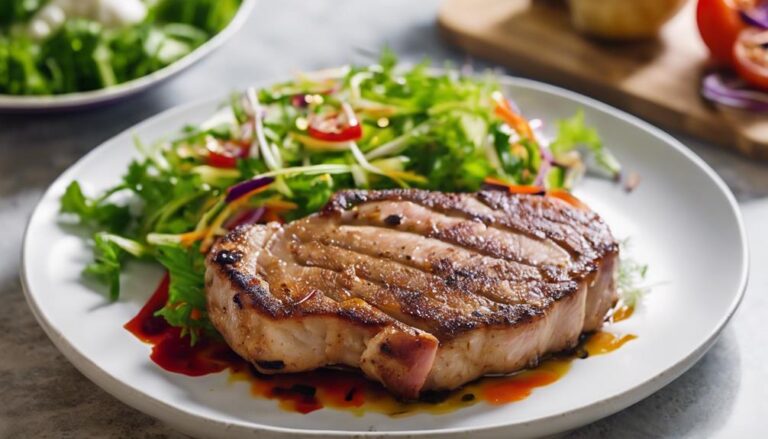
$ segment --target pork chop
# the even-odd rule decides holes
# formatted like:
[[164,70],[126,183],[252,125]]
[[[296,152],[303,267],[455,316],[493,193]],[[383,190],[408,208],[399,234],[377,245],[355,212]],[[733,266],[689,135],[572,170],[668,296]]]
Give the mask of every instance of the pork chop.
[[335,364],[356,367],[400,397],[415,398],[424,390],[452,389],[486,374],[508,373],[537,364],[546,354],[574,347],[581,333],[599,329],[616,298],[615,277],[619,248],[607,225],[593,212],[548,196],[511,194],[499,191],[458,194],[411,190],[343,191],[335,194],[321,212],[287,224],[274,223],[239,227],[218,242],[208,256],[206,278],[207,302],[210,319],[234,351],[251,362],[262,373],[300,372]]

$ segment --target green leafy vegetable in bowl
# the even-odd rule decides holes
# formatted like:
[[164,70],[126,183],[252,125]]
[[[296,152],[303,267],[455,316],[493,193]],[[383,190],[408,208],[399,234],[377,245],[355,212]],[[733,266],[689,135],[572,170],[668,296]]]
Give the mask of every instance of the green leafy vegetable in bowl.
[[377,65],[299,75],[296,79],[259,90],[252,88],[234,97],[216,114],[200,125],[187,127],[178,138],[148,146],[137,143],[145,158],[132,162],[119,184],[93,199],[85,195],[76,181],[71,184],[62,198],[62,212],[73,214],[97,232],[94,238],[95,260],[85,271],[110,285],[111,298],[118,298],[120,270],[127,257],[159,261],[170,273],[169,301],[159,313],[194,340],[202,334],[214,332],[206,316],[203,283],[203,257],[216,238],[240,224],[271,221],[288,221],[318,211],[335,191],[346,188],[382,188],[413,187],[445,191],[475,191],[487,184],[515,192],[548,193],[579,204],[567,191],[584,172],[586,157],[612,176],[619,172],[618,163],[602,145],[594,130],[586,126],[582,113],[558,123],[559,132],[554,139],[545,139],[534,121],[529,122],[502,93],[494,76],[464,76],[455,71],[435,72],[424,63],[408,69],[397,68],[395,56],[386,50]]
[[114,0],[110,1],[4,0],[0,5],[0,94],[19,95],[43,95],[62,94],[101,89],[142,77],[169,65],[187,55],[223,29],[237,13],[242,0]]

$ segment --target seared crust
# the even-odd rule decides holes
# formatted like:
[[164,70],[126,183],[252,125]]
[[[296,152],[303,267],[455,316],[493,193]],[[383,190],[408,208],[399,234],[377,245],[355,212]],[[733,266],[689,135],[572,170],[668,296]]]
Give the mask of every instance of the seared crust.
[[618,252],[618,245],[606,223],[593,211],[573,208],[560,199],[538,195],[512,194],[497,190],[486,190],[478,192],[472,197],[491,209],[491,212],[474,210],[467,202],[470,196],[466,194],[436,192],[402,189],[376,191],[352,190],[340,191],[333,195],[322,211],[322,215],[331,216],[338,215],[361,204],[382,201],[409,201],[438,211],[463,215],[472,220],[481,222],[489,226],[500,225],[539,239],[552,239],[576,257],[569,270],[571,275],[585,276],[595,268],[595,263],[607,254]]
[[[486,373],[510,372],[537,362],[545,353],[573,346],[582,331],[598,329],[615,296],[614,272],[619,249],[606,224],[595,213],[573,207],[558,199],[487,191],[471,194],[451,194],[414,190],[344,191],[335,194],[320,213],[285,225],[275,224],[240,227],[219,241],[208,256],[206,276],[209,312],[213,322],[234,350],[265,373],[302,371],[335,363],[361,367],[365,373],[404,397],[415,397],[420,390],[452,388]],[[313,339],[308,354],[296,350],[305,340]]]

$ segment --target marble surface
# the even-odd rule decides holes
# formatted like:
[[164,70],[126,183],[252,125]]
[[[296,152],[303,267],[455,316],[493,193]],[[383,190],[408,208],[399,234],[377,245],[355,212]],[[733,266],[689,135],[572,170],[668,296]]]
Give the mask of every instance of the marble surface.
[[[299,70],[310,70],[353,62],[366,63],[386,44],[408,61],[417,61],[426,55],[436,63],[464,64],[468,57],[443,45],[434,26],[438,1],[381,0],[377,1],[343,0],[263,0],[241,34],[216,54],[180,77],[148,93],[108,107],[51,115],[0,115],[0,311],[0,438],[56,437],[108,437],[173,438],[182,436],[163,424],[120,403],[87,380],[60,355],[36,323],[23,298],[18,276],[21,238],[29,214],[47,185],[74,161],[106,139],[144,119],[172,106],[243,87],[254,81],[283,77]],[[753,437],[764,433],[768,411],[768,332],[765,321],[768,316],[768,273],[765,269],[768,253],[768,165],[755,164],[710,145],[678,137],[717,170],[742,202],[751,243],[752,267],[750,286],[745,301],[713,349],[691,370],[659,392],[625,411],[568,434],[570,438],[723,437]]]

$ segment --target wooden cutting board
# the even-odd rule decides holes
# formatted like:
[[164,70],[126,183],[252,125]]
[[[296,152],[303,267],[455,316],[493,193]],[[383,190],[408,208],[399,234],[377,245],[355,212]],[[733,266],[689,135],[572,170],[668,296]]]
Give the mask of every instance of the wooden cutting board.
[[700,80],[707,65],[707,51],[700,39],[695,24],[694,2],[689,2],[679,14],[665,26],[657,40],[643,43],[606,43],[583,37],[570,26],[565,0],[444,0],[439,15],[439,27],[447,40],[472,55],[497,62],[521,74],[570,88],[611,104],[670,130],[682,131],[736,150],[750,157],[768,160],[768,115],[751,114],[731,109],[713,107],[704,102],[699,95]]

